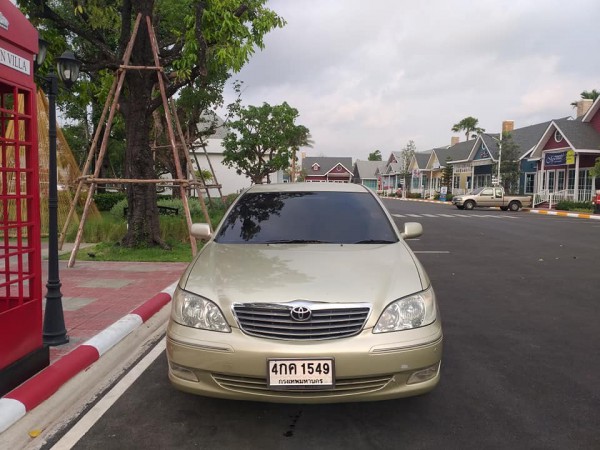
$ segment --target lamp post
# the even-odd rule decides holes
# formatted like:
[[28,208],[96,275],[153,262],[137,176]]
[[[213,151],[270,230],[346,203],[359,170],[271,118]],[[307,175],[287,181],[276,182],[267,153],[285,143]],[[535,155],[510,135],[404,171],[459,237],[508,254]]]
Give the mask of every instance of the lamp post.
[[[49,107],[49,144],[48,181],[49,185],[48,196],[48,212],[49,222],[48,245],[48,274],[46,300],[43,328],[43,343],[50,346],[62,345],[69,342],[65,326],[62,302],[61,284],[59,274],[58,241],[58,192],[56,132],[56,98],[58,91],[58,77],[62,80],[66,87],[70,88],[79,75],[80,62],[74,56],[72,52],[66,50],[57,61],[57,74],[53,72],[49,74],[45,78]],[[41,66],[45,57],[47,47],[44,41],[40,39],[40,49],[36,59],[36,67]]]

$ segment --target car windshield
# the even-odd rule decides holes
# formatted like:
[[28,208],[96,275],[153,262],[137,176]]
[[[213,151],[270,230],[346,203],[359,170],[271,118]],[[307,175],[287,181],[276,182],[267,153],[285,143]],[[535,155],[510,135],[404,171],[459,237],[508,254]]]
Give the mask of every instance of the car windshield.
[[480,193],[484,188],[482,187],[478,187],[480,188],[477,188],[471,191],[471,194],[476,195]]
[[297,243],[326,243],[349,244],[390,243],[398,242],[398,238],[387,216],[381,206],[372,195],[366,192],[261,192],[244,194],[224,219],[223,223],[214,240],[219,243],[254,243],[258,244]]

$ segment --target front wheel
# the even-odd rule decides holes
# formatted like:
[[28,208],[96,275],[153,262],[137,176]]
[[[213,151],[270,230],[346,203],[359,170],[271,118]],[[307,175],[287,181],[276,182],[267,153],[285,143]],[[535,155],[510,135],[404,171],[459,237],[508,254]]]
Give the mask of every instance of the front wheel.
[[468,210],[472,210],[475,206],[475,203],[472,201],[468,201],[464,203],[464,209]]
[[514,201],[509,204],[508,207],[510,210],[511,211],[515,212],[519,210],[521,205],[520,206],[519,202]]

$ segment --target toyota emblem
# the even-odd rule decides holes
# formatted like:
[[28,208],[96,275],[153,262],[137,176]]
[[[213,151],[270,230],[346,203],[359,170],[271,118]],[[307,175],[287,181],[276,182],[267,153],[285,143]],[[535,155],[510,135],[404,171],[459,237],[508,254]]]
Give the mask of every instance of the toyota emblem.
[[291,318],[296,321],[302,322],[306,321],[310,319],[312,315],[312,311],[308,308],[304,306],[296,306],[291,309],[290,314]]

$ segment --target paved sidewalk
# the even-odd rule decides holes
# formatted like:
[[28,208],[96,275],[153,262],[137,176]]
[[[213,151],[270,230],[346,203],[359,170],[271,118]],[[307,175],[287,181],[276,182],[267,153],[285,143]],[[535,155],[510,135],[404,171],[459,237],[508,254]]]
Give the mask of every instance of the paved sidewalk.
[[[59,261],[59,268],[64,316],[69,342],[63,345],[50,348],[50,360],[52,365],[55,361],[132,311],[177,281],[188,263],[113,262],[79,261],[71,268],[67,268],[67,261]],[[47,260],[42,260],[44,279],[43,293],[47,279]]]
[[[170,302],[175,284],[187,267],[187,263],[109,262],[79,261],[71,268],[67,268],[67,261],[59,261],[59,270],[65,326],[69,337],[68,343],[50,348],[50,366],[4,396],[0,400],[0,434],[51,396],[67,381],[91,365],[123,339],[148,320]],[[42,248],[43,294],[46,290],[48,262],[46,258],[47,250]],[[62,253],[71,251],[66,244]]]

